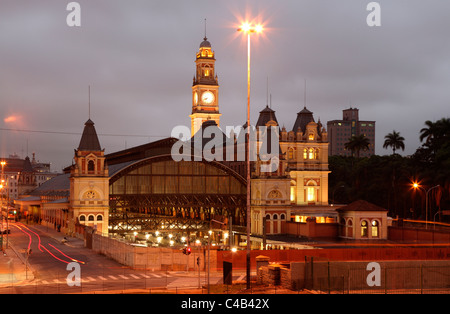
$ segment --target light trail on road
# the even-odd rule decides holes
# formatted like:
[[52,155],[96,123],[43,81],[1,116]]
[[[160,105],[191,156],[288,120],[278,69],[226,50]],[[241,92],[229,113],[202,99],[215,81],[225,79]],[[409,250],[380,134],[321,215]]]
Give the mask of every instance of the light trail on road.
[[38,240],[38,247],[41,252],[44,252],[44,250],[55,259],[65,263],[68,264],[72,262],[77,262],[83,264],[85,264],[85,262],[78,260],[67,255],[60,250],[56,248],[56,247],[49,243],[46,243],[50,246],[64,256],[70,259],[70,261],[67,261],[56,256],[48,250],[45,246],[41,244],[41,237],[37,233],[30,229],[26,226],[22,224],[16,224],[15,226],[24,233],[28,235],[29,237],[28,249],[30,249],[31,244],[32,242],[32,238],[31,234],[24,230],[25,229],[31,232],[37,236]]

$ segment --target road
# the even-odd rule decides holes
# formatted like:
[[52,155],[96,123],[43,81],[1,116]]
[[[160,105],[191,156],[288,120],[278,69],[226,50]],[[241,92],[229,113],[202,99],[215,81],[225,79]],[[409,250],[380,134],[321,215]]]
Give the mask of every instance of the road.
[[[27,257],[27,250],[31,249],[31,254],[28,255],[30,278],[34,278],[22,283],[14,284],[4,287],[0,287],[0,293],[16,294],[79,293],[98,291],[111,291],[135,289],[168,288],[173,289],[187,287],[198,287],[199,279],[198,272],[173,272],[141,270],[133,270],[118,263],[113,260],[84,247],[71,245],[70,241],[66,243],[61,243],[47,233],[33,227],[20,223],[13,223],[10,228],[9,241],[22,256]],[[80,285],[73,285],[75,277],[73,275],[74,268],[67,269],[69,263],[77,263],[80,267],[79,277],[81,280]],[[211,284],[219,282],[221,277],[217,273],[210,278]],[[200,281],[201,285],[206,283],[205,272],[201,272]]]

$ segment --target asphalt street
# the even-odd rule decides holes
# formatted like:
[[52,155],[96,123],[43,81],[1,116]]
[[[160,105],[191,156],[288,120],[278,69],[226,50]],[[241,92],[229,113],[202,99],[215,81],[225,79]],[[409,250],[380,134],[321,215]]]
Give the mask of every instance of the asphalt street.
[[[179,272],[140,270],[131,269],[120,264],[111,259],[84,247],[83,240],[69,237],[63,243],[64,235],[51,228],[38,225],[29,225],[21,223],[11,223],[11,232],[8,236],[8,245],[5,256],[0,257],[0,293],[16,294],[79,293],[98,291],[116,291],[162,289],[175,289],[197,288],[206,284],[207,277],[205,272],[192,271],[188,272]],[[212,272],[210,276],[210,284],[220,283],[222,279],[222,273]],[[74,273],[75,268],[68,266],[71,262],[79,265],[79,273]],[[237,274],[234,279],[245,279],[242,275]],[[76,279],[80,279],[79,285],[74,284]]]

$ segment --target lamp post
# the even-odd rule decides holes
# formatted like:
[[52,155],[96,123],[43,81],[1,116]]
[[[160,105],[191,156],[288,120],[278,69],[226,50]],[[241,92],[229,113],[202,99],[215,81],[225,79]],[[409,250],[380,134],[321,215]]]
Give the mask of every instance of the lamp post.
[[428,218],[428,195],[430,191],[436,188],[440,187],[440,185],[437,185],[432,187],[427,190],[426,190],[417,183],[414,183],[413,186],[415,189],[419,188],[423,190],[425,192],[426,196],[426,228],[427,230]]
[[[4,177],[4,168],[6,164],[6,162],[5,161],[1,161],[0,164],[2,168],[1,170],[0,185],[0,196],[1,200],[0,207],[1,227],[0,229],[1,231],[1,248],[0,248],[3,252],[3,191],[4,183],[3,185]],[[7,214],[7,218],[8,220],[8,216]]]
[[251,44],[250,35],[253,33],[261,33],[263,29],[262,25],[253,25],[247,22],[240,26],[236,31],[242,32],[247,34],[247,128],[246,155],[247,177],[247,207],[246,211],[247,219],[247,255],[246,260],[247,268],[246,272],[247,278],[247,289],[250,289],[250,253],[251,249],[250,240],[251,217],[250,190],[251,183],[250,180],[251,175],[250,164],[250,102],[251,70],[250,66],[251,52]]

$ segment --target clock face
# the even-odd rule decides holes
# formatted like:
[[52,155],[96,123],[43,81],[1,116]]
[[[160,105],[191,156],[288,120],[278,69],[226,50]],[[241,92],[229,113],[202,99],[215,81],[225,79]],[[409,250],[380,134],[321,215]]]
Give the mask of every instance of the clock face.
[[202,102],[206,104],[210,104],[213,103],[215,98],[213,93],[209,91],[207,91],[202,94]]

